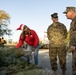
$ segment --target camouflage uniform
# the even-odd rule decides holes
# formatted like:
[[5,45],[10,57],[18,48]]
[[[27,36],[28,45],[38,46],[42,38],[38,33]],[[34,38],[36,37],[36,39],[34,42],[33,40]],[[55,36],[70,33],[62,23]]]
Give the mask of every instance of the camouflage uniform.
[[[70,27],[70,47],[71,45],[76,46],[76,16],[72,21]],[[76,75],[76,50],[72,51],[72,71],[73,75]]]
[[[69,45],[71,46],[75,46],[76,48],[76,15],[72,20],[72,21],[70,25],[70,41]],[[76,49],[72,51],[72,75],[76,75]],[[66,13],[69,12],[71,10],[75,11],[76,13],[76,8],[74,7],[66,7],[66,11],[62,13],[68,14]]]
[[49,26],[47,30],[47,34],[49,41],[49,53],[50,59],[52,70],[56,71],[57,69],[57,55],[59,57],[59,61],[61,69],[64,71],[66,70],[66,49],[65,40],[67,36],[67,30],[64,24],[63,24],[59,22],[55,23],[56,24],[53,23]]

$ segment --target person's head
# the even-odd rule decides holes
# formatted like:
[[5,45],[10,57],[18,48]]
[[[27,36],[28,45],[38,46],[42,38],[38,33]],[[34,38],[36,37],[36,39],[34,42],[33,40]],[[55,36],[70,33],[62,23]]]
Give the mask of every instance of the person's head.
[[15,29],[17,30],[21,30],[22,32],[21,34],[22,38],[21,36],[22,40],[26,34],[27,35],[30,34],[30,30],[29,27],[26,26],[28,25],[20,24],[19,28]]
[[20,24],[19,28],[15,29],[17,30],[21,30],[23,32],[29,32],[30,31],[29,27],[26,26],[28,25]]
[[51,13],[51,18],[53,21],[54,22],[58,22],[58,13],[53,13],[52,15]]
[[66,10],[62,13],[66,14],[67,19],[71,19],[72,20],[76,15],[76,7],[66,7]]

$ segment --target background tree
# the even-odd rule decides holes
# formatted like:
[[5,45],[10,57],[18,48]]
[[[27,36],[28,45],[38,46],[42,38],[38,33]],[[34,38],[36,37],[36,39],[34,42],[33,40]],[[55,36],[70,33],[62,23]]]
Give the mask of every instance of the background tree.
[[8,26],[10,23],[10,18],[9,14],[4,11],[5,10],[0,10],[0,36],[7,35],[11,35],[11,32],[12,30],[8,28]]

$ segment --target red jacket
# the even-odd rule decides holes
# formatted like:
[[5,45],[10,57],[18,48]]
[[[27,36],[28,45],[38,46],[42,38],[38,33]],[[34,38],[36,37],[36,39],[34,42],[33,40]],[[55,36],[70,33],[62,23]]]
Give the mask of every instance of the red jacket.
[[17,43],[16,48],[20,48],[24,42],[25,41],[28,45],[33,46],[36,48],[38,46],[39,42],[39,37],[38,36],[34,30],[30,30],[30,35],[25,35],[25,37],[23,41],[21,38],[21,36],[20,36],[18,44]]

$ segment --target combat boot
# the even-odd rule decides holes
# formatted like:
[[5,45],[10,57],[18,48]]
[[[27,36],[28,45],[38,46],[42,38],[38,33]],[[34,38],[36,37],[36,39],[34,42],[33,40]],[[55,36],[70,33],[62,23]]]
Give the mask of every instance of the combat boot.
[[57,72],[58,71],[53,71],[54,75],[58,75]]
[[62,75],[66,75],[66,72],[64,71],[62,71]]

